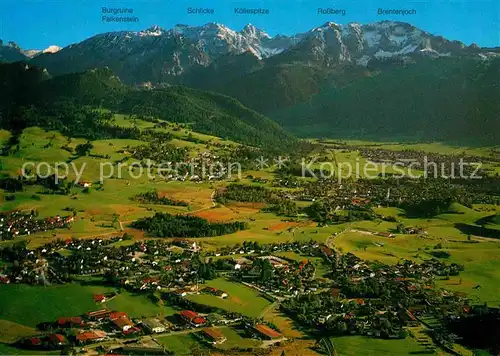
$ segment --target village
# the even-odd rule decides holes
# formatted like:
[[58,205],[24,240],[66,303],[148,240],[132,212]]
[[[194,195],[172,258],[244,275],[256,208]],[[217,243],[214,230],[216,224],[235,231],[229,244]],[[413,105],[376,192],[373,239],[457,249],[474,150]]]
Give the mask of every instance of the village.
[[[67,348],[82,350],[100,348],[107,353],[138,354],[145,352],[153,354],[168,354],[160,344],[153,342],[156,336],[190,332],[195,332],[200,341],[209,346],[224,344],[226,340],[222,327],[234,327],[248,338],[262,341],[261,348],[286,341],[279,328],[258,318],[251,318],[240,313],[204,305],[188,298],[197,295],[208,295],[224,300],[231,296],[230,290],[199,286],[214,278],[220,277],[252,289],[279,306],[280,310],[312,333],[326,333],[331,335],[354,334],[382,338],[404,338],[408,336],[408,328],[426,323],[431,318],[438,325],[431,337],[444,347],[449,347],[457,336],[446,331],[446,321],[474,315],[477,307],[462,293],[453,293],[435,287],[438,279],[459,275],[464,266],[444,263],[436,259],[430,259],[419,264],[407,260],[392,266],[364,261],[350,253],[344,254],[326,245],[313,241],[270,244],[262,245],[250,242],[205,252],[199,244],[182,239],[165,240],[129,241],[127,236],[117,236],[109,239],[57,240],[30,251],[22,242],[1,250],[1,258],[5,263],[2,268],[0,284],[64,284],[87,278],[115,288],[114,292],[92,295],[96,308],[82,315],[62,315],[56,320],[41,320],[40,333],[16,342],[19,347],[36,350],[49,350]],[[130,317],[126,312],[105,307],[122,292],[127,291],[156,298],[159,302],[176,308],[177,313],[167,316],[160,314],[145,318]],[[287,258],[287,252],[302,256],[300,260]]]
[[0,214],[0,240],[11,240],[20,235],[29,235],[41,231],[53,230],[57,228],[67,228],[74,219],[74,216],[59,216],[43,219],[38,219],[35,211],[28,213],[24,213],[19,211],[15,211],[9,214]]

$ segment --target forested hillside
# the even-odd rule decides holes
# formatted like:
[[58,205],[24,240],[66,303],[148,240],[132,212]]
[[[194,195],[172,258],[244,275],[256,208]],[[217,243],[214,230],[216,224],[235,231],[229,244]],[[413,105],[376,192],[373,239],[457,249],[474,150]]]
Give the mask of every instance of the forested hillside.
[[229,61],[205,68],[198,68],[190,72],[182,79],[182,83],[188,86],[217,92],[232,96],[247,106],[264,113],[306,101],[313,95],[319,92],[322,82],[325,78],[325,71],[318,66],[305,65],[300,63],[268,65],[261,62],[257,65],[240,67],[241,63],[246,61],[240,59],[243,55],[237,57],[234,62]]
[[342,88],[324,90],[309,102],[274,112],[270,116],[290,131],[304,137],[355,137],[361,139],[400,139],[434,141],[456,141],[473,143],[496,144],[500,141],[500,83],[500,58],[483,61],[461,58],[442,58],[438,60],[427,61],[391,71],[386,71],[376,76],[365,78]]
[[[139,89],[126,86],[108,69],[99,69],[81,73],[70,74],[49,79],[43,70],[23,63],[0,65],[1,89],[2,126],[9,129],[36,124],[52,129],[62,125],[67,128],[73,126],[68,118],[78,119],[77,111],[81,113],[83,106],[106,108],[117,112],[147,116],[153,116],[159,119],[188,124],[193,130],[229,139],[249,145],[269,148],[288,147],[295,145],[297,141],[270,119],[244,106],[236,100],[226,96],[176,86],[159,89]],[[75,115],[71,115],[71,110],[75,110]]]

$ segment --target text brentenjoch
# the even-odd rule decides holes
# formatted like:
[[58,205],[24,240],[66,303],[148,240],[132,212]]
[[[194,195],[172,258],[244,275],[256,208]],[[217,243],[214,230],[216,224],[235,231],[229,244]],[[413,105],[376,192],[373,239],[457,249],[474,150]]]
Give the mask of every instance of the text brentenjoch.
[[402,16],[409,15],[416,15],[417,11],[414,9],[386,9],[378,8],[378,15],[404,15]]

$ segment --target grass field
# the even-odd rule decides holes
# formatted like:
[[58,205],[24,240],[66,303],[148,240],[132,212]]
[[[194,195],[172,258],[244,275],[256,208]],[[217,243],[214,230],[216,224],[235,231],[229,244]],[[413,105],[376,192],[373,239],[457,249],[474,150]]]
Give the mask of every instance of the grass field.
[[[234,220],[245,221],[249,224],[249,229],[236,232],[236,233],[213,238],[197,238],[196,241],[202,243],[205,248],[210,249],[214,249],[218,247],[243,243],[245,241],[256,241],[263,244],[276,243],[284,241],[303,241],[314,240],[322,242],[326,240],[332,233],[342,231],[342,225],[324,227],[318,228],[316,224],[306,219],[302,219],[300,223],[295,228],[290,231],[287,229],[291,226],[285,222],[286,218],[279,217],[274,214],[265,212],[257,212],[250,215],[240,214],[240,217]],[[239,208],[232,207],[232,209],[238,211]],[[242,208],[246,211],[249,208]]]
[[[192,355],[195,349],[199,349],[203,344],[192,334],[176,334],[156,338],[157,341],[169,351],[173,352],[177,355]],[[243,336],[236,329],[229,327],[222,327],[218,330],[222,332],[227,339],[223,344],[215,345],[216,349],[223,351],[234,349],[241,349],[258,347],[261,343],[254,339],[250,339]],[[196,332],[200,333],[201,331]]]
[[[30,327],[35,327],[38,323],[55,321],[59,317],[77,316],[93,310],[101,309],[104,304],[96,304],[92,298],[94,294],[109,292],[115,289],[106,287],[74,284],[56,285],[45,287],[16,284],[4,285],[0,290],[0,304],[5,307],[0,308],[0,319],[17,323]],[[127,312],[131,317],[151,316],[160,315],[159,307],[145,295],[135,295],[128,292],[123,292],[105,304],[109,309]],[[164,305],[164,315],[171,315],[177,311]]]
[[205,285],[225,291],[229,296],[225,300],[215,296],[202,293],[197,295],[191,295],[186,298],[196,302],[230,311],[238,312],[251,317],[257,317],[271,303],[262,297],[260,297],[258,292],[252,289],[237,283],[228,281],[221,278],[209,281]]
[[36,330],[33,328],[19,324],[6,320],[0,320],[0,343],[13,343],[21,338],[34,335],[36,334]]
[[11,321],[28,326],[33,327],[42,322],[49,322],[54,321],[59,317],[66,317],[79,315],[98,308],[92,298],[93,294],[108,292],[113,289],[96,286],[81,286],[77,284],[70,284],[64,285],[43,287],[39,286],[31,286],[19,284],[12,284],[8,285],[3,285],[0,289],[0,304],[7,307],[0,308],[0,319]]
[[391,340],[377,339],[359,336],[347,336],[343,337],[335,337],[331,339],[339,356],[367,356],[378,355],[405,356],[414,353],[418,353],[424,350],[416,341],[409,337],[405,339]]
[[36,351],[32,350],[20,349],[13,347],[4,343],[0,343],[0,355],[41,355],[39,356],[48,355],[59,355],[62,353],[58,350],[59,351]]
[[259,341],[242,336],[240,332],[239,332],[233,328],[229,327],[223,327],[218,330],[227,338],[227,341],[222,344],[216,346],[216,348],[221,350],[240,349],[252,348],[259,347],[261,343]]
[[263,313],[262,318],[266,321],[271,323],[278,327],[282,334],[284,336],[288,338],[294,338],[298,339],[305,338],[306,334],[301,330],[300,331],[298,327],[291,319],[280,312],[277,306],[273,306],[275,307],[265,309],[267,310]]
[[[142,294],[135,294],[125,291],[124,291],[105,304],[109,309],[127,312],[128,315],[133,318],[147,317],[160,315],[160,307],[146,295]],[[164,316],[172,315],[178,312],[178,310],[166,305],[162,307]]]
[[200,347],[199,341],[195,337],[190,334],[180,334],[176,335],[171,335],[167,336],[157,337],[156,340],[169,351],[174,352],[175,355],[192,355],[192,350]]
[[378,148],[397,151],[408,150],[418,151],[432,153],[463,155],[471,155],[487,157],[491,155],[491,147],[474,147],[456,146],[440,142],[426,143],[381,142],[356,140],[340,140],[347,145],[366,146],[372,146]]

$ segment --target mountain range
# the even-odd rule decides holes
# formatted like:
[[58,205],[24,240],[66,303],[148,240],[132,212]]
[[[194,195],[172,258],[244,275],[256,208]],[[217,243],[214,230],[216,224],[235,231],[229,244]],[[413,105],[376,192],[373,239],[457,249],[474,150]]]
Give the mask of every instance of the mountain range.
[[171,83],[189,72],[192,68],[209,66],[221,57],[230,55],[237,56],[249,52],[259,61],[263,60],[270,63],[287,62],[292,60],[307,61],[330,67],[340,64],[352,64],[366,67],[373,61],[383,61],[390,60],[411,61],[421,57],[433,57],[488,53],[474,44],[468,46],[458,41],[448,40],[441,36],[436,36],[403,22],[384,21],[371,24],[348,23],[346,26],[328,22],[307,32],[288,36],[279,35],[272,37],[262,30],[250,24],[245,26],[241,31],[235,31],[221,24],[215,23],[192,27],[185,25],[177,25],[168,31],[156,25],[143,31],[121,31],[100,34],[62,49],[54,45],[43,51],[24,51],[11,42],[5,47],[18,50],[19,58],[24,55],[26,59],[38,53],[33,63],[46,68],[55,75],[81,71],[99,67],[107,66],[129,84],[140,84],[150,82],[154,84]]
[[[412,97],[403,93],[414,93],[415,73],[407,68],[423,70],[422,76],[425,80],[417,81],[425,92],[443,95],[443,80],[449,73],[441,69],[449,65],[457,69],[452,82],[465,88],[459,95],[465,95],[475,82],[470,76],[481,77],[486,73],[494,76],[490,84],[483,83],[474,89],[474,95],[481,95],[481,89],[497,94],[499,48],[481,48],[474,44],[469,45],[432,34],[407,23],[390,21],[368,24],[351,23],[344,25],[329,22],[305,32],[289,36],[278,35],[273,37],[249,24],[237,32],[221,24],[211,23],[201,26],[178,25],[168,30],[157,26],[141,31],[124,31],[103,33],[59,50],[28,53],[12,43],[0,47],[0,61],[14,62],[22,60],[45,69],[54,76],[105,68],[116,74],[124,84],[147,88],[165,88],[171,86],[184,86],[219,93],[233,97],[244,105],[270,117],[297,134],[306,136],[320,132],[331,135],[335,132],[371,132],[375,134],[411,136],[409,127],[418,127],[421,114],[410,115],[414,121],[412,125],[390,125],[390,131],[385,125],[400,119],[406,111],[396,111],[389,105],[380,108],[372,99],[376,97],[387,103],[400,99],[412,113],[429,113],[421,108],[440,108],[431,112],[450,117],[457,116],[453,109],[461,106],[451,103],[447,112],[433,98]],[[384,113],[365,112],[361,121],[356,110],[369,104]],[[355,119],[342,108],[347,102]],[[498,102],[493,95],[491,107],[495,108]],[[344,94],[350,91],[359,91],[360,95]],[[432,135],[443,140],[450,135]],[[400,91],[389,90],[395,84]],[[445,133],[449,126],[444,125],[441,132]],[[296,113],[301,113],[301,118],[297,118]]]

